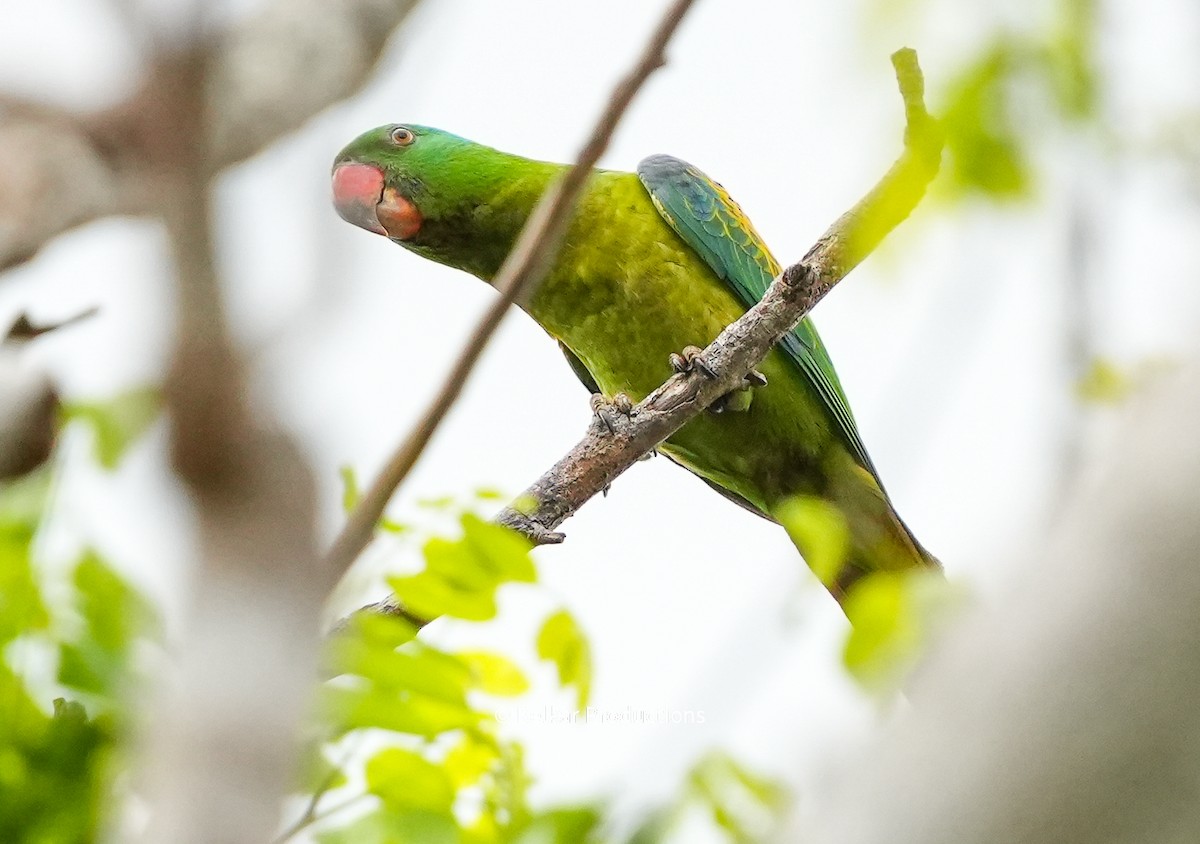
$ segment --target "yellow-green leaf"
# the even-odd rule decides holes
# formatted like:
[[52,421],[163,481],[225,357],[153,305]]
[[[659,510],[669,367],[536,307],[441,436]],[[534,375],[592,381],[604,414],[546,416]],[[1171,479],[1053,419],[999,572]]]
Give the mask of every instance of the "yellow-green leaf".
[[525,693],[529,688],[529,683],[522,671],[511,661],[496,653],[477,651],[469,651],[456,654],[468,667],[472,673],[475,686],[482,691],[499,696],[516,696]]
[[92,403],[76,403],[65,405],[63,411],[66,419],[81,421],[91,426],[94,434],[94,447],[97,460],[106,469],[115,469],[131,445],[138,440],[160,415],[162,403],[160,391],[154,387],[145,387],[127,392],[105,401]]
[[367,762],[365,769],[367,789],[393,808],[422,810],[437,813],[449,813],[454,800],[455,790],[445,771],[418,754],[401,748],[388,748],[378,753]]
[[458,745],[451,749],[443,763],[443,767],[454,786],[459,788],[473,784],[492,768],[499,757],[499,752],[495,745],[476,740],[469,732]]
[[471,513],[462,515],[463,541],[477,557],[481,564],[488,567],[503,581],[535,582],[536,573],[530,554],[533,545],[527,538],[507,527],[483,520]]
[[844,662],[849,672],[867,690],[877,694],[886,694],[898,689],[921,656],[932,635],[950,611],[961,603],[961,591],[938,573],[921,569],[902,572],[875,572],[861,579],[849,590],[844,607],[852,626],[844,651]]
[[537,649],[539,657],[556,664],[560,685],[575,685],[577,692],[577,704],[580,709],[586,708],[590,692],[592,673],[592,663],[589,643],[571,614],[563,609],[549,617],[543,625],[537,637]]
[[774,514],[803,555],[810,568],[823,585],[828,586],[836,582],[845,563],[850,545],[850,533],[845,518],[839,509],[827,501],[811,496],[798,496],[785,501]]

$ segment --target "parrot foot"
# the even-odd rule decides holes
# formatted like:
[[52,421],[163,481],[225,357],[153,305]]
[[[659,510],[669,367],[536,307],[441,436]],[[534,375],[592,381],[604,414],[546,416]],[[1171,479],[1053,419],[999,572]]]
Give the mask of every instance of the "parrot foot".
[[618,416],[628,417],[632,415],[634,404],[626,393],[617,393],[611,400],[598,393],[591,396],[590,405],[593,413],[597,421],[604,426],[608,433],[613,433],[616,429]]
[[744,412],[750,409],[753,399],[753,389],[767,385],[767,379],[762,373],[752,369],[743,379],[742,385],[718,398],[708,409],[709,413],[718,414],[729,412]]
[[698,371],[709,379],[715,379],[718,375],[707,362],[703,355],[703,350],[695,346],[687,346],[679,353],[672,353],[669,358],[671,366],[674,372],[681,374]]
[[756,370],[752,370],[744,377],[743,382],[745,388],[752,388],[766,386],[768,382],[766,376],[762,373]]

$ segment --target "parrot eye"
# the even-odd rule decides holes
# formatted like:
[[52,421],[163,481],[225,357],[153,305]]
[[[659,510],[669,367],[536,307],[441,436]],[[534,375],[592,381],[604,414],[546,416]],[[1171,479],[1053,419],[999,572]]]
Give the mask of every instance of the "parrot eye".
[[401,126],[393,129],[390,135],[391,141],[400,146],[407,146],[412,144],[415,140],[415,134],[408,128]]

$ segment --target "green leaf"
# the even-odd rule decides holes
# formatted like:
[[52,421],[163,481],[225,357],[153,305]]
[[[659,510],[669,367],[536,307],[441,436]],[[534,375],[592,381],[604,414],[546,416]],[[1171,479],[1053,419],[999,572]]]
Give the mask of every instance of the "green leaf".
[[347,513],[351,512],[357,505],[361,496],[356,473],[353,467],[348,465],[344,465],[339,468],[339,475],[343,484],[342,503],[343,510]]
[[774,514],[788,533],[792,540],[802,551],[804,558],[821,583],[827,586],[836,583],[846,561],[850,546],[850,533],[845,518],[837,507],[826,501],[812,496],[799,496],[786,500]]
[[536,816],[524,831],[516,839],[517,844],[580,844],[590,840],[600,821],[598,813],[590,808],[569,808],[547,811]]
[[363,683],[352,685],[325,685],[320,691],[318,698],[320,711],[325,722],[333,726],[339,734],[362,728],[376,728],[431,738],[451,730],[472,727],[489,717],[465,706],[404,690],[386,689]]
[[391,811],[385,808],[356,819],[346,826],[317,833],[316,840],[322,844],[459,844],[461,836],[453,817],[449,814],[423,811]]
[[349,639],[331,644],[335,652],[335,664],[340,672],[365,677],[379,689],[416,692],[451,704],[466,707],[466,691],[474,684],[474,678],[471,669],[458,659],[417,643],[401,651],[369,646],[358,640]]
[[530,555],[532,544],[527,538],[507,527],[483,520],[471,513],[465,513],[461,519],[464,542],[477,557],[481,565],[489,567],[501,581],[536,582],[536,571]]
[[145,387],[126,392],[106,401],[91,403],[73,403],[63,406],[65,417],[68,421],[77,421],[89,425],[93,429],[95,457],[104,468],[111,470],[117,467],[130,446],[140,438],[160,415],[162,404],[161,395],[158,389],[153,387]]
[[80,610],[88,626],[88,635],[97,645],[112,651],[124,651],[136,636],[156,623],[156,614],[149,602],[94,551],[87,550],[74,570],[74,581],[80,600]]
[[492,768],[500,756],[499,748],[495,744],[478,740],[475,733],[469,732],[464,735],[463,740],[448,753],[443,763],[443,768],[455,787],[459,788],[473,784]]
[[769,839],[771,830],[782,820],[787,794],[781,786],[751,772],[726,754],[715,752],[709,754],[693,767],[689,775],[689,783],[694,793],[708,809],[715,824],[735,842],[746,844]]
[[532,582],[536,575],[529,553],[531,546],[528,540],[511,530],[482,520],[472,514],[464,514],[461,518],[463,536],[455,540],[438,537],[430,538],[423,547],[426,569],[418,574],[393,578],[389,582],[403,604],[419,616],[433,618],[444,615],[475,621],[489,620],[496,615],[496,590],[501,583],[513,581]]
[[415,575],[390,578],[389,584],[403,605],[416,615],[426,619],[447,616],[474,621],[485,621],[495,617],[497,610],[493,582],[490,589],[485,585],[467,583],[439,572],[424,571]]
[[515,696],[523,694],[529,689],[529,683],[524,674],[513,662],[496,653],[478,651],[459,652],[455,656],[466,664],[472,673],[475,686],[482,691],[496,696]]
[[24,528],[7,528],[0,526],[0,645],[30,632],[46,629],[49,623],[49,616],[36,581],[29,553],[31,537]]
[[498,763],[493,769],[489,784],[485,791],[485,804],[493,814],[507,818],[507,826],[511,829],[521,829],[528,821],[530,814],[527,795],[531,779],[525,768],[523,747],[515,742],[502,742],[496,745],[500,753]]
[[983,193],[998,198],[1020,198],[1028,194],[1032,178],[1025,144],[1011,100],[1011,89],[1015,72],[1024,63],[1026,46],[1005,36],[997,40],[952,84],[942,122],[949,156],[949,186],[960,194]]
[[447,495],[436,497],[418,499],[416,503],[420,507],[427,509],[438,511],[447,511],[453,508],[456,503],[455,497]]
[[565,610],[561,610],[545,620],[537,638],[537,651],[540,658],[554,663],[557,668],[560,685],[575,685],[577,692],[577,703],[579,710],[586,708],[589,697],[592,674],[592,663],[589,643],[571,614]]
[[1079,399],[1085,402],[1101,404],[1119,404],[1128,398],[1134,387],[1133,379],[1110,360],[1099,357],[1092,360],[1088,369],[1076,386],[1076,392]]
[[85,624],[82,634],[76,640],[60,644],[59,681],[72,688],[108,696],[116,694],[128,670],[128,651],[136,635],[153,632],[158,618],[149,603],[94,552],[87,551],[76,566],[73,578],[80,612]]
[[0,484],[0,529],[12,532],[27,540],[32,539],[44,520],[49,507],[53,476],[52,468],[48,464],[17,479]]
[[844,651],[844,662],[850,674],[868,691],[881,695],[889,694],[898,689],[923,654],[925,647],[948,614],[962,603],[962,591],[939,573],[920,570],[900,572],[875,572],[859,580],[847,594],[844,608],[852,626]]
[[378,753],[367,762],[365,770],[367,788],[369,792],[378,796],[391,808],[424,810],[429,812],[449,814],[455,797],[455,790],[450,779],[444,770],[418,754],[401,748],[388,748]]

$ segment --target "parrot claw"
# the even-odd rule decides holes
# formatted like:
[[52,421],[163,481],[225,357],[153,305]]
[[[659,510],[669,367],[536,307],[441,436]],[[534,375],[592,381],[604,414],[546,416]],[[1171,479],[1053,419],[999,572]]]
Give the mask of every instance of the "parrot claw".
[[651,449],[650,451],[644,454],[638,458],[638,462],[644,462],[649,460],[658,455],[657,449]]
[[757,370],[752,370],[744,377],[744,383],[747,388],[750,388],[766,386],[768,382],[766,376]]
[[703,350],[698,347],[689,345],[683,349],[681,353],[671,353],[669,361],[674,372],[681,374],[698,371],[709,379],[715,379],[718,375],[707,362],[703,356]]
[[763,374],[755,370],[751,370],[743,379],[741,386],[721,396],[709,406],[708,411],[714,414],[720,414],[728,412],[745,412],[749,409],[753,401],[753,390],[767,384],[767,379]]
[[626,393],[617,393],[611,400],[598,393],[591,396],[590,404],[593,414],[609,433],[615,432],[617,424],[617,416],[623,416],[628,417],[632,415],[634,404]]

